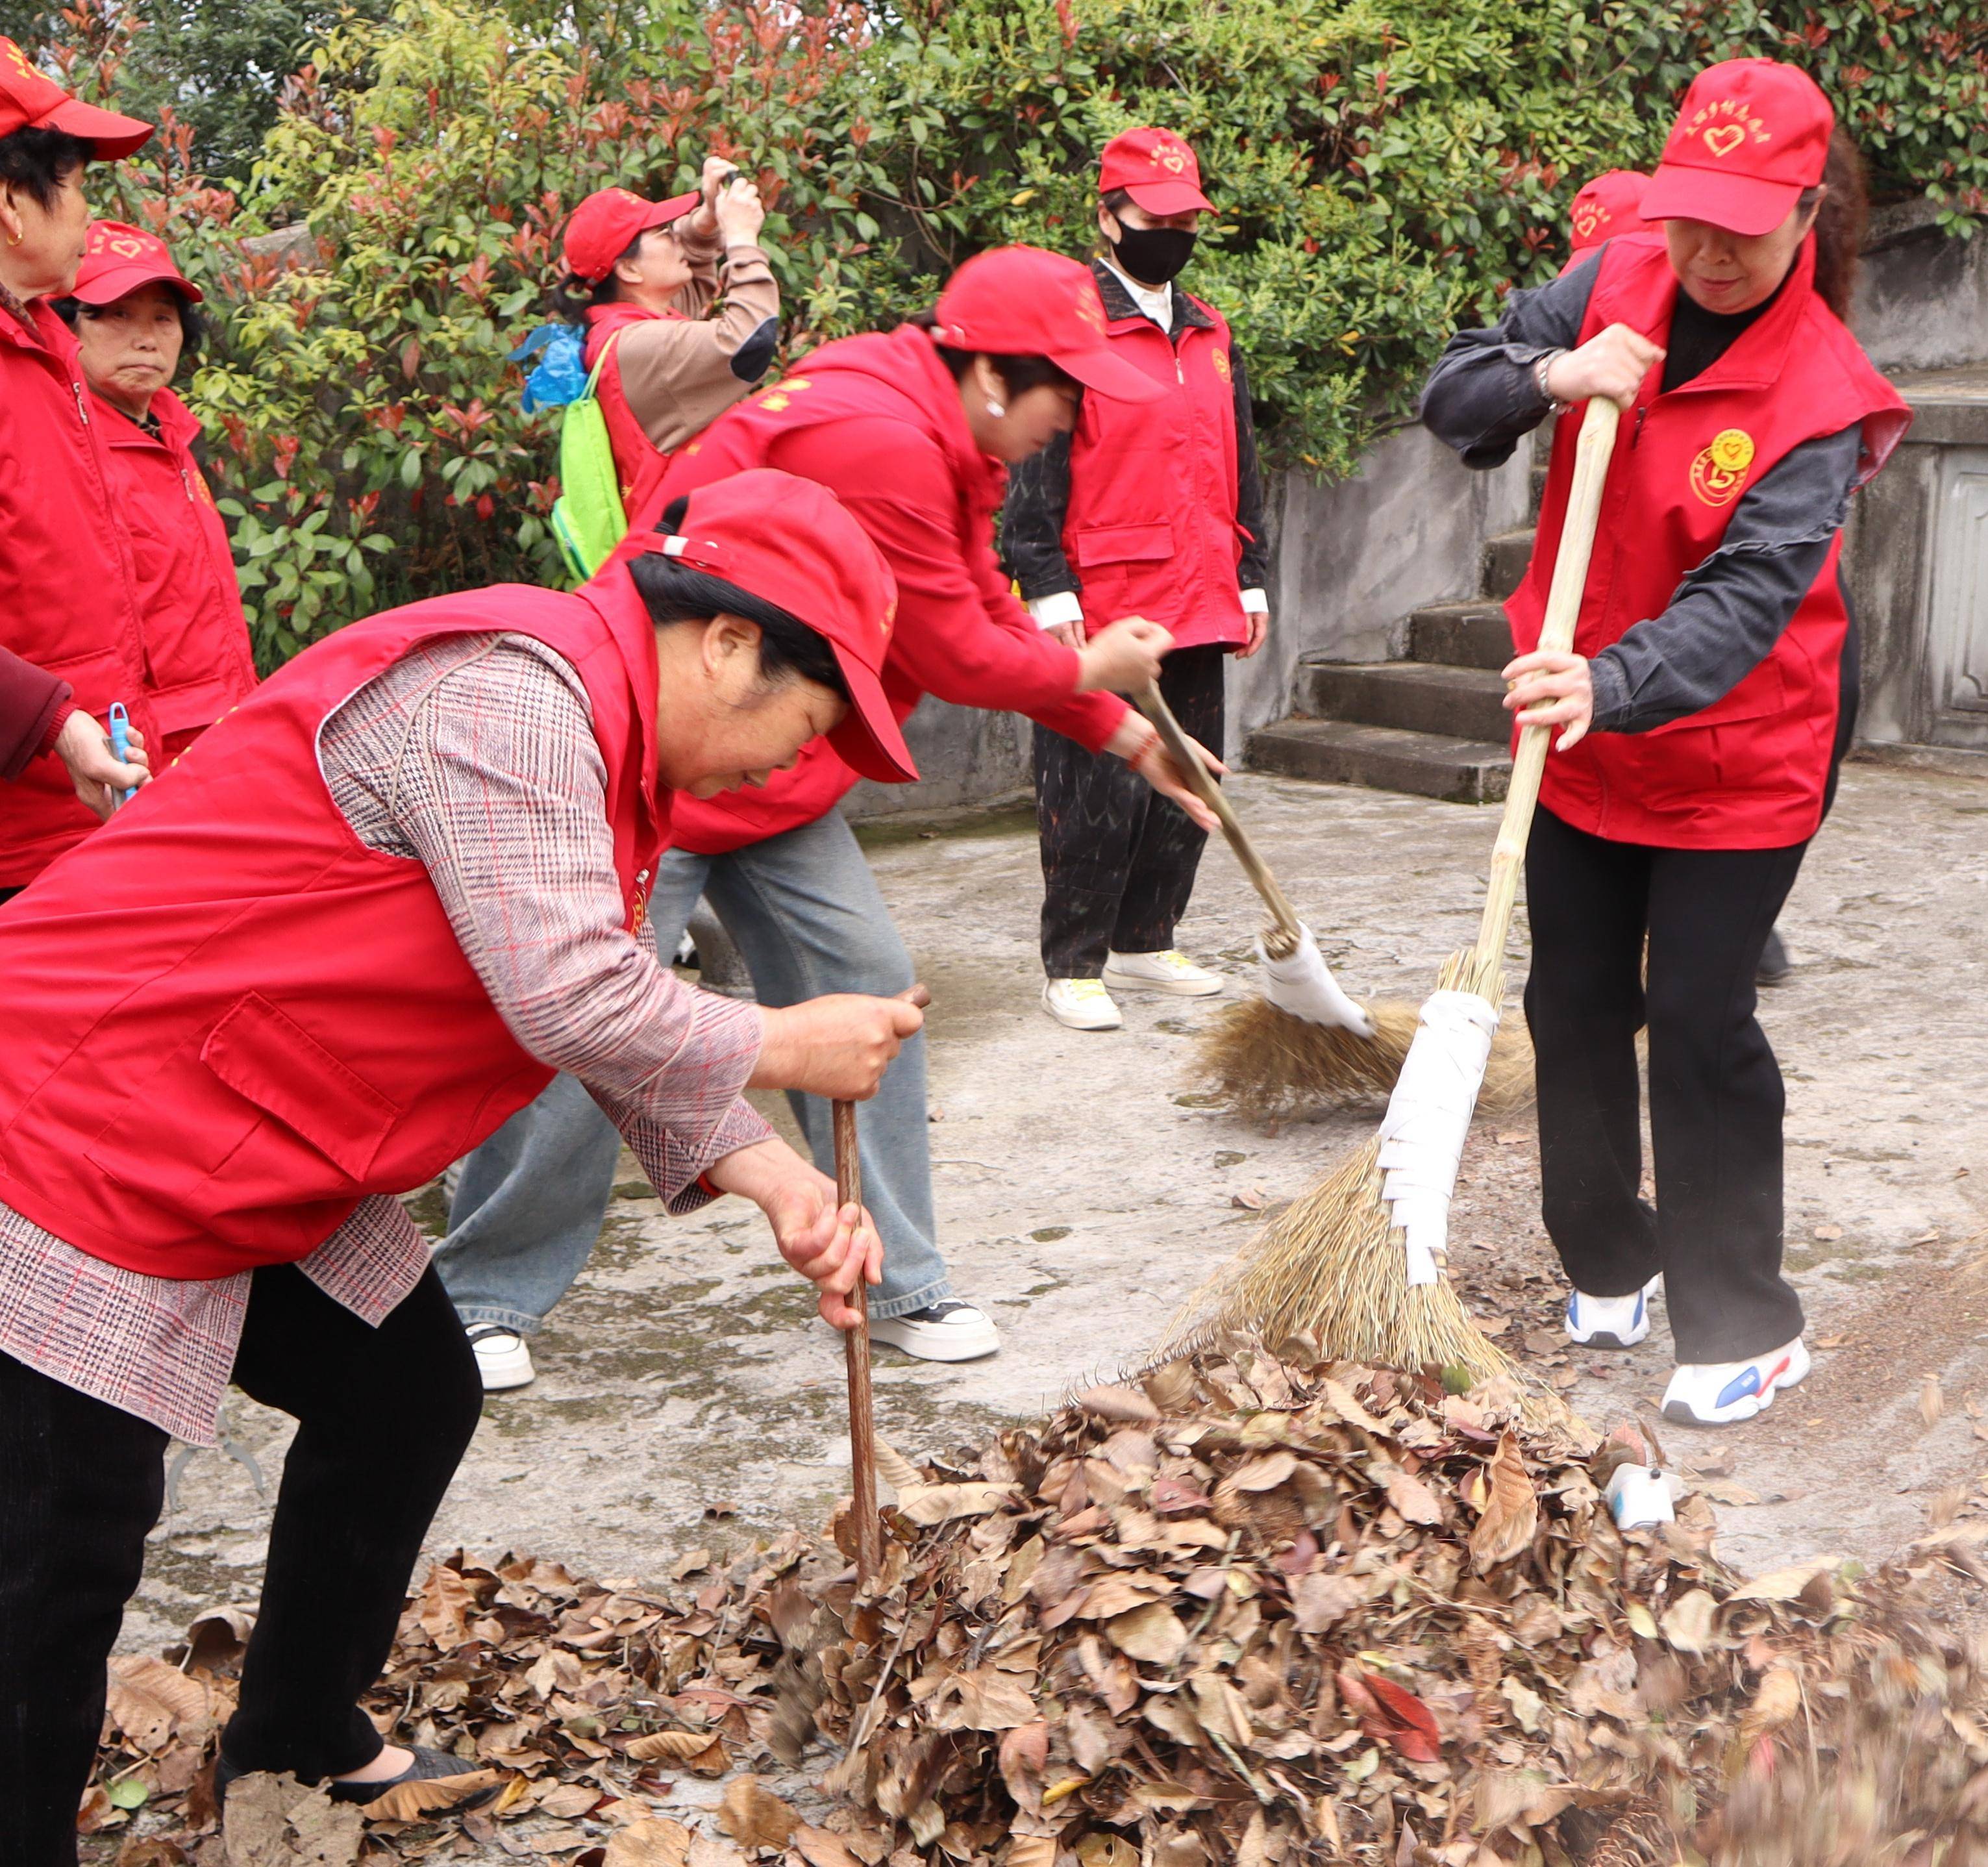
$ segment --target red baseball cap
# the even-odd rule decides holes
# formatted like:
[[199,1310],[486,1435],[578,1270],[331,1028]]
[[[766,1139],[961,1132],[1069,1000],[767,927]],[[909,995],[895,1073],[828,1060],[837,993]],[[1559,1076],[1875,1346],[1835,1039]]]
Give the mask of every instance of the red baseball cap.
[[1571,251],[1577,255],[1619,235],[1652,231],[1650,223],[1643,218],[1639,209],[1651,178],[1640,171],[1617,168],[1593,178],[1575,194],[1570,208]]
[[610,188],[592,193],[573,211],[564,233],[563,259],[568,271],[591,285],[605,280],[615,263],[643,232],[668,224],[694,211],[702,198],[697,190],[658,201],[647,200],[624,188]]
[[1099,184],[1100,194],[1123,188],[1138,207],[1154,215],[1168,215],[1192,210],[1212,210],[1212,205],[1202,191],[1197,159],[1185,142],[1169,132],[1155,128],[1138,128],[1122,133],[1107,144],[1102,153]]
[[1687,218],[1704,221],[1746,237],[1766,234],[1785,220],[1804,191],[1822,182],[1834,119],[1831,103],[1811,78],[1794,66],[1762,57],[1730,60],[1709,67],[1692,81],[1641,207],[1645,221]]
[[911,781],[919,776],[881,680],[895,621],[898,590],[890,567],[864,529],[825,486],[776,469],[756,468],[693,490],[677,532],[631,535],[617,556],[660,552],[784,610],[828,641],[850,691],[852,704],[844,720],[826,736],[833,751],[860,775],[888,783]]
[[146,285],[156,282],[171,285],[190,303],[201,303],[203,293],[179,272],[165,243],[157,237],[127,224],[100,220],[92,223],[87,231],[85,255],[71,294],[83,303],[96,306],[108,306]]
[[29,128],[48,129],[73,136],[90,145],[93,159],[116,159],[134,153],[154,134],[154,126],[79,101],[36,69],[12,39],[0,36],[0,137]]
[[1159,382],[1111,351],[1103,303],[1089,268],[1073,259],[1027,245],[991,249],[970,259],[951,276],[938,301],[934,337],[949,348],[996,355],[1045,355],[1080,384],[1113,399],[1134,403],[1155,400],[1161,392]]

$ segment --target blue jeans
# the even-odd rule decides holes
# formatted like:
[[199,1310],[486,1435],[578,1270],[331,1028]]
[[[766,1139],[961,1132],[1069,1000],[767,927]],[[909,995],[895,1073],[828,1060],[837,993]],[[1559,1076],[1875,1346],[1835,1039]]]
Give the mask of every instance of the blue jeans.
[[[612,1189],[620,1137],[578,1081],[563,1074],[470,1155],[434,1263],[466,1327],[495,1324],[532,1334],[583,1267],[597,1236]],[[660,861],[648,913],[661,953],[671,953],[701,894],[708,899],[749,968],[760,1003],[775,1008],[833,993],[896,993],[913,983],[912,965],[854,834],[837,812],[802,827],[722,855],[702,856],[672,849]],[[935,1243],[930,1170],[925,1037],[909,1040],[886,1073],[878,1096],[859,1107],[864,1196],[885,1246],[883,1282],[871,1292],[871,1314],[881,1320],[917,1311],[950,1294],[946,1267]],[[789,1091],[789,1100],[818,1167],[833,1173],[831,1104],[820,1098]]]

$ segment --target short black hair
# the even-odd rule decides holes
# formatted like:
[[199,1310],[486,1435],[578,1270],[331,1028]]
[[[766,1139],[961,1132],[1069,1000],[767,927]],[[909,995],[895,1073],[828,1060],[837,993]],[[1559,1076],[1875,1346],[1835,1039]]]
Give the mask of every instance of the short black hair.
[[624,260],[633,259],[650,229],[644,228],[617,257],[603,279],[591,284],[575,273],[567,272],[554,289],[549,303],[553,316],[583,330],[587,326],[590,310],[620,301],[620,283],[613,269]]
[[93,144],[62,131],[27,127],[0,138],[0,181],[22,191],[45,211],[52,205],[58,191],[71,174],[86,164],[95,154]]
[[1107,191],[1101,197],[1100,205],[1116,217],[1122,215],[1124,208],[1136,205],[1128,190],[1122,187]]
[[[685,622],[705,623],[722,611],[756,624],[762,633],[758,658],[762,676],[772,683],[791,677],[809,680],[847,702],[852,696],[829,641],[786,610],[722,579],[652,551],[633,557],[630,571],[654,624],[664,626]],[[682,524],[688,502],[687,495],[672,502],[661,515],[656,529],[674,533]]]
[[[205,321],[196,305],[185,294],[174,289],[173,294],[177,305],[182,337],[182,358],[197,354],[205,342],[207,330]],[[82,317],[91,316],[106,308],[90,305],[72,296],[54,302],[53,309],[73,329]]]
[[[1051,386],[1073,388],[1082,394],[1082,385],[1051,359],[1043,355],[982,353],[952,347],[935,339],[935,350],[956,382],[962,379],[976,354],[986,353],[1012,400],[1038,387]],[[913,326],[931,333],[937,330],[938,321],[935,309],[918,313],[908,320]]]

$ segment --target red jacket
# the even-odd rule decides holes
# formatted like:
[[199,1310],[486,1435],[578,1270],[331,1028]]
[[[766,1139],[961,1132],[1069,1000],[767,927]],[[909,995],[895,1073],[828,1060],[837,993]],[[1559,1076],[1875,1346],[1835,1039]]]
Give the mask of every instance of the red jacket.
[[[119,519],[100,414],[91,407],[71,333],[44,301],[32,304],[36,337],[0,309],[0,644],[71,685],[76,704],[102,723],[112,702],[121,700],[153,749],[160,744],[144,685],[140,613],[127,536]],[[76,797],[68,773],[58,759],[36,759],[0,793],[0,888],[27,884],[55,857],[98,827],[98,820]]]
[[1141,615],[1169,629],[1178,648],[1244,643],[1249,634],[1237,579],[1243,538],[1237,519],[1237,438],[1229,328],[1214,307],[1191,301],[1212,323],[1182,329],[1178,346],[1143,314],[1114,320],[1107,328],[1120,353],[1170,391],[1144,404],[1087,394],[1071,443],[1068,501],[1063,532],[1063,553],[1081,583],[1084,612],[1098,627],[1127,615]]
[[161,432],[156,438],[102,398],[92,396],[93,414],[106,442],[112,493],[130,536],[143,621],[143,644],[149,701],[164,749],[154,749],[154,769],[160,769],[254,688],[257,678],[228,533],[192,450],[201,424],[175,395],[161,390],[150,404]]
[[[638,489],[663,470],[669,458],[654,446],[630,406],[620,380],[619,354],[610,353],[595,387],[612,447],[624,511],[629,507]],[[619,301],[590,309],[583,358],[586,367],[591,371],[610,336],[636,323],[657,319],[685,320],[674,312],[655,312]]]
[[[1019,712],[1096,750],[1116,732],[1127,708],[1115,695],[1073,692],[1080,668],[1075,652],[1043,635],[1013,594],[993,553],[992,523],[1005,485],[1005,470],[974,445],[954,381],[924,330],[907,325],[894,331],[837,340],[810,354],[788,377],[729,412],[671,458],[660,487],[638,495],[631,529],[651,528],[668,502],[700,485],[752,467],[773,466],[830,487],[871,536],[896,576],[900,602],[883,685],[901,721],[928,692],[954,704]],[[672,840],[696,854],[718,854],[794,829],[821,817],[856,782],[856,775],[819,739],[806,746],[793,770],[775,773],[764,790],[675,801]]]
[[[1660,616],[1685,575],[1718,547],[1738,499],[1795,446],[1862,424],[1864,481],[1876,473],[1911,422],[1910,411],[1813,289],[1812,238],[1776,303],[1704,373],[1666,394],[1653,368],[1621,427],[1607,481],[1574,645],[1591,658],[1641,621]],[[1540,801],[1575,827],[1614,840],[1668,847],[1770,848],[1802,842],[1818,827],[1838,715],[1841,654],[1848,624],[1837,574],[1841,536],[1773,650],[1723,699],[1704,710],[1641,734],[1591,733],[1569,752],[1549,753]],[[1580,340],[1618,321],[1666,344],[1678,287],[1661,235],[1635,235],[1605,245]],[[1520,653],[1537,647],[1570,483],[1578,413],[1570,410],[1558,423],[1531,565],[1506,609]]]
[[319,728],[340,702],[419,642],[443,634],[505,629],[544,640],[573,664],[584,680],[607,776],[616,862],[634,928],[665,829],[657,783],[654,628],[625,570],[617,562],[579,594],[509,585],[421,602],[347,627],[291,661],[184,756],[169,781],[152,786],[0,914],[0,1200],[92,1256],[150,1275],[202,1280],[307,1256],[369,1195],[413,1188],[487,1136],[543,1087],[553,1073],[519,1047],[458,945],[424,866],[362,845],[333,802],[316,763]]

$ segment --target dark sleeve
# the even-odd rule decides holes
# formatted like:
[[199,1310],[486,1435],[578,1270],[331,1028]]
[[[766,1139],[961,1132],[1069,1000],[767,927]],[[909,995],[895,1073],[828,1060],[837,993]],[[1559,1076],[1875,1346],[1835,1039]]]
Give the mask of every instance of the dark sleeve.
[[1230,359],[1233,383],[1237,458],[1237,521],[1247,533],[1238,567],[1239,588],[1267,590],[1270,567],[1263,489],[1251,402],[1243,361],[1231,343]]
[[1646,731],[1706,709],[1726,695],[1767,656],[1821,573],[1858,477],[1861,424],[1801,444],[1783,458],[1740,499],[1719,548],[1689,573],[1659,616],[1638,623],[1590,663],[1594,693],[1594,729],[1625,732]]
[[37,753],[57,711],[73,692],[69,683],[39,668],[7,649],[0,647],[0,780],[14,780]]
[[1082,587],[1063,553],[1062,533],[1069,498],[1070,442],[1068,435],[1059,435],[1041,452],[1012,468],[1003,508],[1000,540],[1002,564],[1008,575],[1019,583],[1021,597],[1027,602],[1060,592],[1078,592]]
[[1424,424],[1472,468],[1496,468],[1510,458],[1520,438],[1543,420],[1551,405],[1534,386],[1531,370],[1541,354],[1576,346],[1601,259],[1598,252],[1570,273],[1540,288],[1511,293],[1502,320],[1496,326],[1459,331],[1450,340],[1423,389],[1418,414]]

